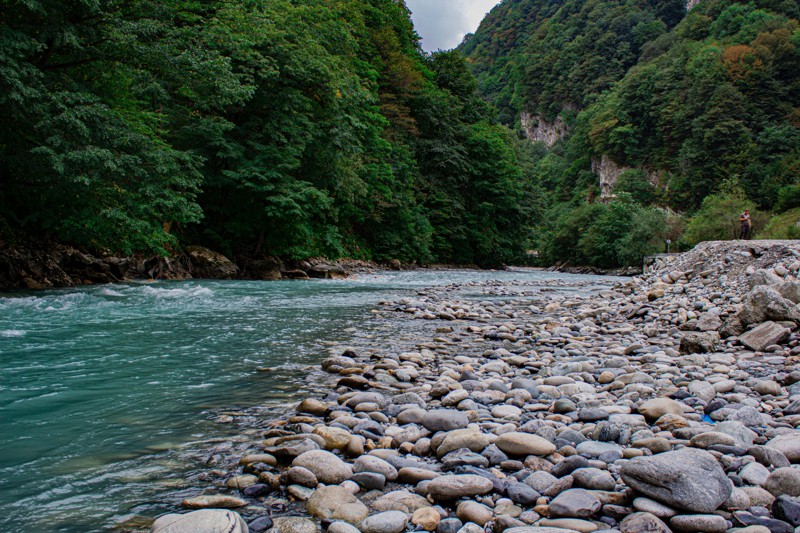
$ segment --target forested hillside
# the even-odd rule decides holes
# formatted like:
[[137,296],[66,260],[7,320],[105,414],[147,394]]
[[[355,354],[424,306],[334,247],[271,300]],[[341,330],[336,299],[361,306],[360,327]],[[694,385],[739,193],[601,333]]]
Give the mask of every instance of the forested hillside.
[[538,201],[531,181],[521,170],[518,139],[496,122],[493,109],[477,97],[475,82],[458,52],[422,54],[404,2],[393,0],[255,0],[244,2],[34,0],[4,4],[0,17],[0,241],[7,246],[30,239],[50,239],[101,252],[174,254],[187,244],[203,244],[234,257],[282,256],[296,259],[317,255],[495,265],[519,260],[529,244],[531,218]]
[[734,237],[739,212],[750,207],[758,236],[798,237],[798,212],[786,210],[800,206],[800,8],[794,0],[758,0],[754,1],[702,0],[687,13],[684,2],[648,0],[505,0],[485,19],[478,31],[459,48],[467,57],[484,97],[499,108],[502,121],[538,143],[538,155],[532,163],[534,184],[549,192],[550,205],[538,243],[544,262],[569,261],[607,266],[635,262],[642,254],[662,249],[664,239],[679,240],[684,247],[705,239]]

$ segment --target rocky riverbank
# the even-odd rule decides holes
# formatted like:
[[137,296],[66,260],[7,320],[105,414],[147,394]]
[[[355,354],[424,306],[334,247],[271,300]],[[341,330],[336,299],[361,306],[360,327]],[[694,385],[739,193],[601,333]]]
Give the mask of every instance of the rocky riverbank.
[[284,419],[269,421],[229,468],[209,470],[209,490],[183,501],[183,507],[202,511],[163,516],[152,525],[152,532],[240,531],[399,533],[403,531],[546,533],[585,532],[793,532],[800,522],[800,371],[794,369],[800,353],[800,282],[800,241],[704,243],[689,253],[660,260],[644,274],[604,290],[548,291],[549,287],[479,282],[466,288],[481,299],[458,300],[465,286],[422,291],[415,297],[385,304],[378,312],[436,324],[436,333],[410,350],[397,353],[359,353],[348,351],[325,360],[321,365],[337,382],[326,397],[305,399]]
[[124,257],[112,255],[98,256],[63,244],[49,243],[38,246],[0,247],[0,290],[43,289],[129,281],[139,279],[163,279],[182,280],[195,278],[208,279],[242,279],[265,280],[321,278],[330,279],[342,279],[356,273],[372,270],[403,268],[398,262],[392,262],[384,265],[370,262],[346,259],[333,261],[320,258],[301,261],[285,261],[275,257],[238,257],[235,262],[219,253],[200,246],[190,246],[170,258],[137,255]]

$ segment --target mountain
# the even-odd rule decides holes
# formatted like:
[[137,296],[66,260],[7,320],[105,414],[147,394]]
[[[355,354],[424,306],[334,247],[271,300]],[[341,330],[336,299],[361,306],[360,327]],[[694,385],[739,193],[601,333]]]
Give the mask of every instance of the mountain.
[[[484,99],[498,107],[500,120],[540,146],[532,174],[537,185],[547,192],[551,206],[537,244],[547,261],[567,260],[600,264],[620,263],[631,244],[621,242],[638,225],[634,215],[608,214],[615,203],[627,204],[627,212],[651,208],[651,249],[659,248],[665,238],[680,239],[684,247],[706,238],[731,238],[736,230],[738,212],[748,207],[758,210],[756,230],[764,230],[769,213],[800,206],[800,34],[798,2],[780,0],[733,1],[703,0],[688,6],[676,1],[612,0],[504,0],[459,48],[468,60]],[[589,239],[595,220],[615,227]]]

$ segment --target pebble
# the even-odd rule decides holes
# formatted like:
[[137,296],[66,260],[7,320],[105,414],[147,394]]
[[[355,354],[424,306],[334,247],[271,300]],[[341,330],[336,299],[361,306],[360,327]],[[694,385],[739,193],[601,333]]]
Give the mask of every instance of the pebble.
[[[410,527],[426,531],[480,533],[484,527],[515,533],[617,530],[622,533],[685,531],[792,531],[800,522],[800,456],[800,335],[786,321],[800,322],[798,272],[800,245],[789,241],[707,242],[684,254],[660,258],[644,274],[618,281],[547,277],[537,282],[485,281],[421,290],[414,296],[383,304],[376,317],[393,313],[398,320],[432,321],[429,337],[396,339],[396,345],[349,349],[323,360],[322,369],[332,375],[328,394],[297,403],[295,411],[243,436],[228,464],[215,463],[209,476],[231,493],[186,498],[184,507],[238,508],[250,525],[262,518],[264,505],[280,505],[291,494],[293,510],[330,522],[331,533],[403,531]],[[274,527],[286,531],[317,531],[313,521],[275,514]],[[485,297],[462,299],[464,291]]]

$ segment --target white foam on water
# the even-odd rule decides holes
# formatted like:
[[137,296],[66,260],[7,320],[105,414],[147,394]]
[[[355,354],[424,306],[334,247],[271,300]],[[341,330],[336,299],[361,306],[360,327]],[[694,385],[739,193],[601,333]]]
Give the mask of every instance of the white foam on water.
[[144,286],[142,290],[143,294],[154,296],[160,298],[178,298],[209,297],[214,295],[213,291],[205,287],[194,287],[186,289],[180,288],[170,289],[148,286]]
[[27,332],[23,330],[10,329],[8,330],[0,330],[0,337],[12,338],[24,336]]
[[122,293],[112,289],[108,288],[103,288],[100,292],[101,295],[107,296],[120,297],[125,296]]

